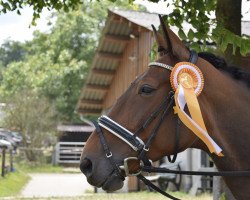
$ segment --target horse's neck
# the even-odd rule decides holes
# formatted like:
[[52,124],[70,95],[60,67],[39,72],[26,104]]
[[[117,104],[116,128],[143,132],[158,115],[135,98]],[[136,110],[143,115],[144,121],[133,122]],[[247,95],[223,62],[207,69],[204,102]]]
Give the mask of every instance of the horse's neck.
[[206,120],[210,123],[208,128],[211,135],[221,147],[225,156],[221,158],[214,156],[214,160],[218,168],[222,170],[250,170],[250,159],[248,159],[250,152],[250,125],[249,121],[250,117],[250,89],[238,83],[230,77],[216,70],[212,76],[207,75],[207,82],[205,79],[205,88],[207,83],[207,88],[203,97],[207,116]]
[[[223,151],[224,157],[215,156],[215,154],[211,155],[219,171],[250,171],[250,120],[250,89],[234,80],[230,77],[211,67],[211,70],[204,70],[205,84],[203,95],[200,96],[199,101],[201,105],[202,113],[204,113],[204,118],[208,131],[211,136],[222,149]],[[231,178],[223,177],[226,183],[234,195],[236,199],[242,200],[246,200],[250,199],[250,192],[249,188],[250,182],[250,178],[242,177],[237,177]],[[197,147],[202,149],[208,152],[208,150],[202,142],[199,142]]]

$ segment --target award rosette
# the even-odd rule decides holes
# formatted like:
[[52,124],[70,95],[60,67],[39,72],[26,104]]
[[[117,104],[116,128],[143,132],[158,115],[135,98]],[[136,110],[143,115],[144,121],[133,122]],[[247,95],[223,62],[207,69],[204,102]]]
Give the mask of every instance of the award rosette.
[[[201,94],[204,86],[204,80],[203,75],[201,71],[197,66],[192,63],[186,62],[180,62],[175,65],[171,73],[170,79],[171,85],[175,93],[175,101],[176,105],[174,108],[175,114],[177,114],[182,122],[194,133],[205,143],[211,153],[215,153],[219,156],[223,156],[222,150],[214,141],[209,135],[208,133],[202,116],[200,107],[198,101],[197,96]],[[186,104],[191,116],[190,116],[183,110]]]

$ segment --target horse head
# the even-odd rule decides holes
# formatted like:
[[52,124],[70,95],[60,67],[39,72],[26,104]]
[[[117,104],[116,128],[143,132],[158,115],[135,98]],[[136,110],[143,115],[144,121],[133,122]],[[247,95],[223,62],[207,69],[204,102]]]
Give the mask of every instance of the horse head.
[[[119,189],[123,186],[123,182],[125,174],[123,165],[125,159],[138,157],[142,150],[137,151],[140,147],[140,143],[137,150],[123,140],[112,133],[111,127],[107,127],[109,122],[113,122],[119,126],[125,128],[125,131],[135,134],[133,138],[137,138],[134,142],[142,143],[145,145],[152,135],[152,132],[156,132],[149,146],[143,150],[148,159],[154,161],[161,159],[164,156],[172,155],[182,151],[194,145],[195,142],[199,143],[196,136],[189,131],[185,126],[181,126],[181,135],[178,139],[178,146],[176,149],[176,128],[178,120],[173,110],[173,95],[170,83],[170,71],[162,67],[152,66],[134,81],[127,90],[117,101],[113,106],[106,117],[102,117],[102,126],[100,126],[105,142],[112,154],[112,162],[108,159],[106,153],[103,148],[103,144],[100,141],[100,136],[97,130],[92,133],[85,146],[82,153],[80,166],[81,170],[86,176],[89,183],[97,187],[101,187],[105,190],[111,191]],[[190,58],[190,52],[177,36],[167,27],[164,24],[160,17],[163,36],[158,33],[153,26],[155,39],[158,45],[158,58],[155,62],[164,64],[167,66],[172,66],[181,61],[188,61]],[[131,161],[128,169],[131,173],[137,171],[140,163]],[[169,113],[162,119],[162,123],[159,122],[163,116],[164,110]],[[115,172],[120,170],[119,175]],[[117,169],[115,170],[113,165],[115,165]]]

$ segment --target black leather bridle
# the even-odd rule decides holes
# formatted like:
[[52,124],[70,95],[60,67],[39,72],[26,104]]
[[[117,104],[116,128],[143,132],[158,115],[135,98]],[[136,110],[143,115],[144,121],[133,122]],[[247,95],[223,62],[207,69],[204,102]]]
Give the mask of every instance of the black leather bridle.
[[[159,128],[166,116],[170,113],[170,109],[173,107],[174,101],[173,97],[174,93],[170,91],[168,96],[163,101],[143,124],[138,129],[134,135],[128,130],[117,123],[108,117],[106,116],[101,116],[98,123],[94,122],[96,128],[96,132],[98,135],[107,159],[109,160],[113,168],[115,175],[119,177],[123,180],[125,179],[123,171],[125,172],[125,176],[137,176],[141,180],[147,185],[169,198],[175,200],[180,200],[163,191],[148,180],[141,174],[141,170],[144,166],[151,167],[151,162],[148,158],[146,154],[149,150],[151,144],[158,132]],[[103,133],[101,127],[107,130],[125,142],[134,150],[139,153],[137,157],[129,157],[124,159],[123,165],[118,165],[113,158],[112,153],[109,148]],[[145,144],[137,135],[140,132],[148,127],[149,125],[161,112],[161,114],[156,124],[152,130],[149,138]],[[130,160],[139,161],[140,167],[139,171],[131,173],[129,170],[129,164],[128,164]],[[177,150],[176,153],[173,158],[174,159],[169,158],[173,163],[177,156]],[[178,139],[175,140],[178,141]]]
[[[232,171],[212,172],[190,171],[182,171],[172,170],[165,168],[153,167],[151,162],[146,155],[149,150],[151,144],[156,136],[161,125],[165,118],[170,112],[171,109],[174,105],[174,92],[170,91],[168,95],[163,100],[159,106],[154,110],[143,124],[137,128],[137,130],[133,133],[110,118],[104,115],[99,118],[99,122],[93,122],[96,128],[96,132],[98,135],[107,159],[109,160],[113,168],[114,174],[122,179],[120,180],[125,180],[125,176],[135,176],[142,181],[147,185],[156,191],[169,198],[173,200],[180,200],[162,190],[144,177],[140,172],[146,172],[150,173],[152,172],[165,173],[176,174],[195,175],[218,176],[228,176],[235,177],[250,176],[250,171]],[[110,150],[107,142],[102,131],[102,128],[106,129],[110,133],[111,133],[122,140],[130,146],[133,150],[137,152],[138,157],[131,157],[125,158],[121,165],[116,162],[113,158],[113,154]],[[175,162],[177,155],[179,143],[180,128],[181,122],[177,115],[177,121],[175,141],[174,154],[172,159],[169,155],[168,158],[169,162]],[[138,134],[147,128],[158,116],[158,120],[153,128],[147,141],[143,142],[138,136]],[[135,172],[129,172],[129,161],[138,161],[140,166],[139,171]],[[194,51],[190,51],[190,55],[189,62],[196,64],[199,55]],[[169,70],[172,70],[172,67],[162,63],[154,62],[149,64],[150,67],[155,66],[162,67]]]
[[[153,172],[177,174],[194,175],[224,176],[250,176],[250,171],[234,171],[212,172],[188,171],[182,171],[170,170],[166,168],[161,168],[153,167],[151,163],[146,154],[149,150],[150,146],[157,134],[161,124],[165,118],[170,112],[171,109],[174,105],[174,92],[170,91],[168,95],[164,99],[158,107],[154,110],[143,124],[137,128],[134,134],[107,116],[100,116],[98,124],[97,122],[93,122],[96,128],[96,132],[98,135],[107,159],[109,159],[112,166],[114,174],[124,180],[126,176],[136,176],[147,185],[158,192],[169,198],[173,200],[179,200],[179,199],[163,191],[158,187],[144,177],[140,172]],[[137,152],[138,156],[136,157],[129,157],[124,159],[124,163],[120,165],[113,158],[112,152],[110,150],[107,142],[102,131],[102,128],[106,129],[110,133],[111,133],[122,140],[130,146],[133,150]],[[175,143],[174,155],[172,159],[169,155],[167,159],[171,162],[175,162],[177,156],[179,140],[180,131],[180,127],[181,121],[177,116],[176,136]],[[147,141],[143,142],[138,136],[138,134],[147,128],[158,116],[158,120],[153,128]],[[135,172],[129,172],[129,161],[138,161],[140,166],[139,171]],[[199,55],[194,51],[190,51],[190,55],[189,62],[196,64]],[[149,64],[149,66],[157,66],[165,68],[171,71],[172,67],[171,66],[161,63],[154,62]]]
[[[149,150],[149,148],[156,135],[161,124],[165,117],[169,114],[172,107],[174,103],[174,99],[173,97],[174,93],[171,91],[169,94],[149,117],[137,130],[135,133],[132,133],[128,130],[116,122],[111,119],[107,116],[101,116],[98,123],[99,124],[95,123],[96,128],[99,127],[97,132],[100,138],[104,138],[103,134],[100,127],[101,127],[107,130],[111,133],[119,138],[129,145],[134,151],[138,152],[138,157],[129,157],[124,160],[124,165],[123,169],[124,169],[126,175],[136,175],[138,174],[131,174],[128,168],[126,167],[129,161],[134,160],[139,160],[143,166],[151,166],[151,162],[148,158],[146,154]],[[155,126],[151,131],[150,136],[145,144],[137,135],[148,127],[152,121],[158,117],[160,114],[160,116]],[[104,147],[104,151],[107,157],[112,157],[111,151]],[[108,146],[104,139],[100,139],[101,143],[103,147]]]
[[[93,122],[96,128],[96,132],[98,135],[107,159],[109,159],[111,164],[113,168],[114,173],[124,181],[124,171],[126,176],[132,175],[136,176],[146,184],[162,194],[174,200],[178,200],[178,199],[164,192],[154,185],[143,176],[141,174],[141,170],[135,173],[130,173],[128,163],[132,160],[139,161],[141,169],[143,166],[151,167],[151,161],[147,158],[147,153],[151,144],[156,136],[160,127],[160,126],[165,118],[170,112],[174,105],[174,92],[170,91],[168,95],[164,99],[158,107],[154,110],[143,124],[139,127],[135,133],[131,133],[130,131],[113,120],[107,116],[101,116],[98,122]],[[138,152],[138,157],[129,157],[124,159],[124,165],[119,165],[114,161],[112,152],[110,150],[107,142],[102,131],[102,127],[103,128],[122,140],[130,146],[134,151]],[[154,127],[151,131],[150,135],[148,139],[145,144],[138,136],[138,132],[139,133],[146,129],[159,115],[159,118]],[[178,117],[177,121],[175,151],[173,158],[172,159],[169,155],[168,160],[171,162],[175,162],[177,156],[179,136],[179,131],[180,121]],[[197,52],[191,50],[189,62],[196,63],[198,58]],[[153,62],[148,65],[151,66],[159,66],[170,70],[173,68],[167,64]]]

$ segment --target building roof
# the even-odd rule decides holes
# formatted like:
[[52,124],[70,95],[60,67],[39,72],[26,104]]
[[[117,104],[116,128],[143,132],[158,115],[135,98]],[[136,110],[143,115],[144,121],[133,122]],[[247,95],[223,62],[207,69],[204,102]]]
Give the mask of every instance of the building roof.
[[139,34],[135,31],[139,29],[142,31],[151,31],[151,24],[153,24],[157,27],[159,26],[159,22],[158,15],[150,13],[127,10],[108,10],[108,17],[105,26],[102,32],[96,52],[85,84],[83,88],[78,102],[76,107],[76,111],[81,114],[87,115],[90,114],[100,114],[102,110],[102,106],[103,100],[108,89],[110,85],[114,75],[122,57],[122,54],[127,44],[131,38],[131,36]]
[[126,10],[119,10],[115,9],[115,10],[110,11],[128,20],[129,21],[134,23],[140,26],[152,31],[152,29],[151,25],[154,24],[154,26],[158,27],[160,24],[158,14],[145,12],[140,11]]
[[[96,52],[85,84],[82,90],[76,107],[76,111],[80,114],[87,115],[91,115],[95,114],[99,116],[102,111],[103,107],[103,101],[111,83],[114,75],[122,57],[123,52],[127,44],[134,34],[139,34],[134,30],[141,30],[152,31],[151,24],[154,24],[157,28],[159,25],[159,21],[158,14],[151,13],[138,11],[124,10],[108,10],[108,17],[105,26],[102,32]],[[242,21],[242,33],[246,35],[250,35],[250,22]],[[184,30],[187,31],[192,27],[188,24],[184,25]],[[170,28],[177,34],[178,30],[175,26]]]

